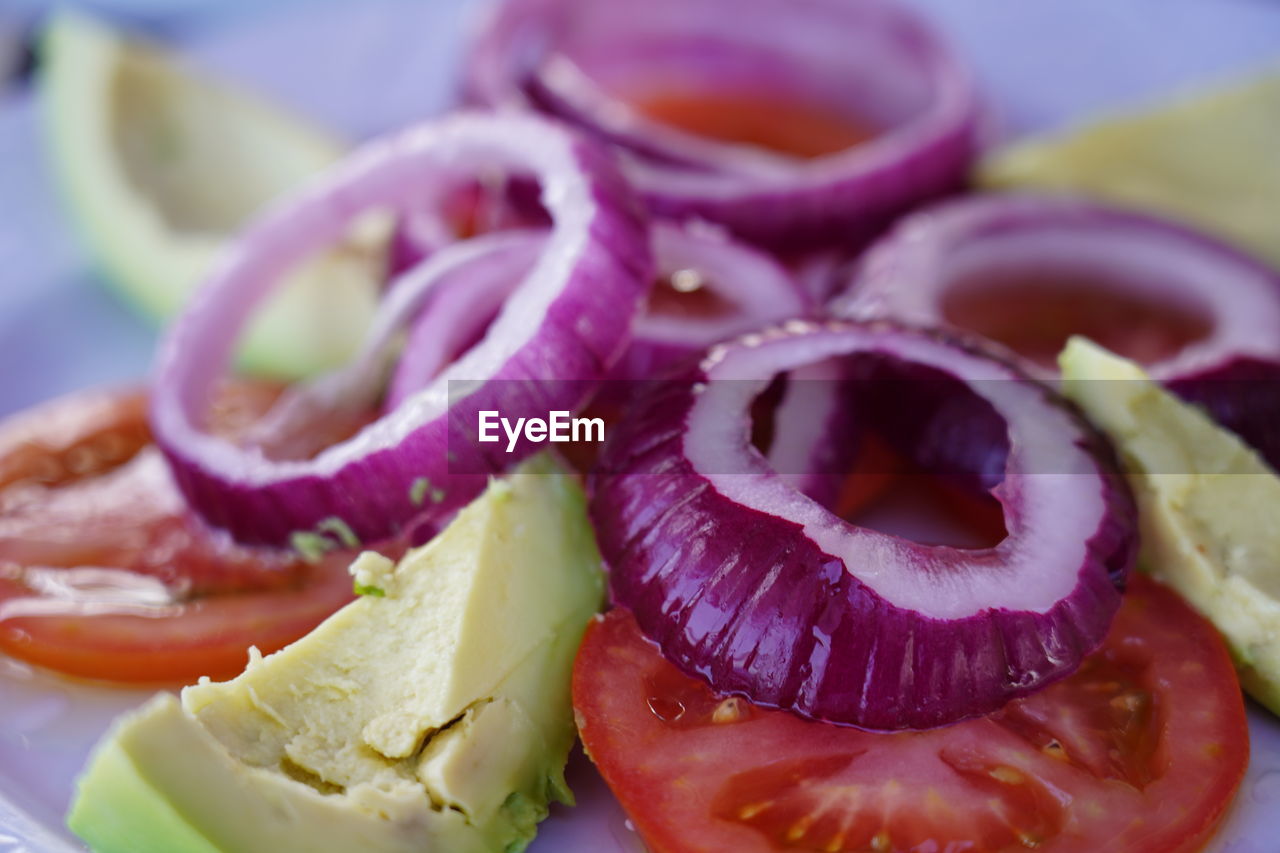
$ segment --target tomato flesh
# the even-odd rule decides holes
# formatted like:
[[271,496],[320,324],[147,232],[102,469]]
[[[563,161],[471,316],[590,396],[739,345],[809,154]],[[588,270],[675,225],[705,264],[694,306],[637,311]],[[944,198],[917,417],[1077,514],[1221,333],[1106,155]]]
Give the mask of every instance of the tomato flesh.
[[831,110],[785,98],[765,95],[704,92],[660,92],[634,98],[631,102],[641,113],[659,122],[699,136],[724,142],[745,144],[801,158],[814,158],[840,152],[867,141],[877,134],[868,124]]
[[[293,642],[353,597],[352,583],[346,569],[352,554],[336,552],[311,565],[292,553],[237,545],[227,535],[209,528],[188,509],[146,427],[146,394],[139,391],[95,391],[67,396],[0,423],[0,652],[78,677],[125,682],[185,682],[202,675],[228,677],[242,670],[249,644],[267,653]],[[279,395],[271,386],[238,384],[222,392],[208,415],[212,430],[234,436],[254,421]]]
[[642,636],[629,612],[615,609],[590,625],[574,669],[574,705],[584,745],[652,851],[659,853],[794,851],[897,853],[991,853],[1029,849],[1059,853],[1175,853],[1200,849],[1224,814],[1248,764],[1248,738],[1242,697],[1226,650],[1212,627],[1167,589],[1144,577],[1137,577],[1106,641],[1074,675],[986,717],[931,731],[882,734],[808,721],[784,712],[757,708],[740,698],[715,696],[707,685],[678,671]]
[[106,471],[124,463],[152,441],[145,422],[146,394],[140,391],[97,391],[55,401],[9,418],[0,430],[0,510],[21,496],[20,486],[53,486]]
[[1148,365],[1174,356],[1189,345],[1207,337],[1212,330],[1203,310],[1126,292],[1087,275],[1065,271],[1034,270],[986,271],[972,281],[959,281],[943,296],[943,313],[948,322],[1000,342],[1042,366],[1057,370],[1057,357],[1071,335],[1083,335],[1114,352]]

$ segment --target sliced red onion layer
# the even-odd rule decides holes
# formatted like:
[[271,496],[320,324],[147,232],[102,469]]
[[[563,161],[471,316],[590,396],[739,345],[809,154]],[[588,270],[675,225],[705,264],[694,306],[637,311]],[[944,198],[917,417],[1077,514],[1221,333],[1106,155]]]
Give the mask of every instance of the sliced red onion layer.
[[[602,392],[602,402],[623,405],[651,379],[723,340],[776,322],[811,315],[815,303],[794,279],[770,256],[732,240],[720,229],[700,223],[684,227],[655,222],[651,234],[659,284],[672,292],[657,300],[654,291],[633,324],[631,343]],[[426,263],[439,269],[426,275],[430,285],[387,393],[386,407],[392,410],[434,378],[450,362],[480,339],[520,277],[541,251],[545,233],[536,230],[507,231],[470,241],[478,246],[458,262]],[[848,449],[834,425],[848,416],[827,380],[831,378],[829,367],[817,365],[796,372],[780,403],[771,454],[799,489],[824,501],[833,498],[839,483],[826,473]],[[423,252],[434,260],[454,253],[424,243],[405,256],[422,265]],[[355,376],[354,386],[374,384],[376,361]],[[399,285],[397,294],[424,289]]]
[[612,374],[615,379],[649,379],[723,340],[788,319],[811,316],[816,305],[791,274],[769,255],[733,240],[720,229],[699,222],[681,226],[655,222],[650,234],[659,277],[634,325],[632,343]]
[[[629,608],[671,661],[722,691],[819,719],[877,729],[927,728],[982,714],[1068,674],[1102,639],[1119,602],[1119,590],[1133,560],[1136,541],[1133,501],[1104,441],[1055,393],[1008,364],[948,339],[891,323],[797,322],[715,347],[686,378],[655,388],[612,435],[594,486],[592,510],[616,601]],[[750,405],[775,375],[839,358],[853,378],[874,378],[881,391],[901,388],[908,411],[888,411],[880,425],[911,422],[922,460],[975,467],[972,479],[1002,504],[1008,536],[995,547],[977,550],[922,545],[846,522],[793,488],[751,445]],[[1005,428],[999,446],[982,447],[993,422]]]
[[[513,0],[497,5],[473,47],[465,75],[466,94],[474,103],[539,110],[573,122],[624,148],[626,171],[656,214],[676,219],[697,218],[720,222],[750,240],[788,248],[850,241],[873,232],[914,203],[959,189],[979,143],[979,110],[970,73],[923,22],[904,5],[886,0],[657,0]],[[808,105],[877,129],[874,138],[835,153],[804,159],[746,144],[717,141],[647,118],[635,99],[671,93],[745,96]]]
[[1266,266],[1213,239],[1173,223],[1080,200],[1051,197],[993,195],[970,197],[912,214],[867,252],[846,291],[832,303],[833,314],[850,317],[888,316],[913,323],[965,328],[985,334],[1038,362],[1042,377],[1056,376],[1056,357],[1070,334],[1082,334],[1145,365],[1149,372],[1185,397],[1202,403],[1277,464],[1280,460],[1280,443],[1275,439],[1274,414],[1280,410],[1280,277]]
[[[715,343],[783,320],[811,316],[817,305],[797,280],[770,255],[732,239],[721,229],[701,222],[682,226],[659,222],[652,225],[651,236],[657,280],[633,325],[630,345],[610,375],[613,380],[644,380],[656,377],[672,366],[703,351]],[[419,387],[489,325],[496,309],[541,249],[537,230],[520,229],[521,237],[493,252],[483,263],[458,268],[441,282],[422,313],[393,382],[390,405],[395,405],[406,393]],[[404,258],[416,264],[441,248],[430,243],[415,244],[410,230],[401,231]],[[423,233],[436,233],[439,229],[426,227],[426,216],[414,220]]]
[[1280,360],[1241,355],[1200,371],[1189,372],[1164,381],[1171,391],[1187,401],[1204,407],[1223,426],[1235,433],[1255,450],[1275,471],[1280,472],[1280,379]]
[[[369,412],[384,397],[384,411],[391,411],[426,385],[483,338],[503,304],[522,282],[522,274],[534,264],[546,243],[546,233],[506,232],[448,244],[391,279],[360,350],[345,367],[286,389],[277,403],[247,430],[244,443],[259,446],[273,456],[286,438],[291,458],[317,453],[329,445],[314,446],[307,440],[317,419],[332,420],[337,413],[353,417]],[[448,324],[418,321],[408,342],[401,349],[399,337],[415,316],[430,319],[442,315]],[[386,389],[386,378],[394,362],[395,372],[391,387]]]
[[546,228],[550,223],[538,200],[538,186],[517,176],[491,171],[477,177],[463,176],[442,186],[428,197],[418,199],[400,218],[391,240],[389,266],[393,273],[403,272],[434,252],[457,241],[496,231]]
[[[152,429],[188,499],[208,520],[246,542],[285,544],[297,534],[338,530],[343,539],[379,540],[427,517],[448,515],[482,485],[483,476],[452,474],[450,470],[503,470],[524,453],[482,453],[470,442],[450,441],[460,427],[474,428],[479,409],[499,409],[507,416],[545,416],[549,410],[577,408],[583,388],[605,377],[627,343],[630,325],[651,276],[646,227],[637,217],[631,195],[608,154],[594,144],[532,117],[460,115],[371,143],[262,219],[234,246],[161,346],[151,411]],[[496,316],[484,339],[387,415],[311,459],[273,460],[259,447],[240,446],[210,435],[203,426],[204,408],[238,331],[291,265],[342,235],[356,216],[373,209],[402,210],[460,173],[487,169],[526,174],[537,180],[553,223],[543,249]],[[371,375],[392,329],[460,258],[443,257],[418,286],[392,288],[360,363],[295,395],[279,419],[287,423],[311,405],[340,406],[346,394],[369,393],[354,378]]]
[[844,247],[812,253],[801,257],[790,264],[793,273],[805,291],[818,304],[825,305],[845,286],[857,252]]
[[827,508],[833,508],[839,498],[845,475],[862,446],[856,402],[843,381],[843,367],[838,359],[799,366],[786,374],[781,398],[773,414],[772,439],[765,455],[768,464],[789,486]]
[[[526,271],[536,262],[548,239],[547,232],[522,230],[485,236],[454,246],[475,244],[482,248],[463,263],[454,265],[432,278],[430,290],[417,308],[417,316],[387,393],[386,408],[391,411],[429,384],[454,361],[482,341],[506,301],[520,284]],[[451,255],[453,247],[449,245],[419,264],[429,268],[435,259]]]

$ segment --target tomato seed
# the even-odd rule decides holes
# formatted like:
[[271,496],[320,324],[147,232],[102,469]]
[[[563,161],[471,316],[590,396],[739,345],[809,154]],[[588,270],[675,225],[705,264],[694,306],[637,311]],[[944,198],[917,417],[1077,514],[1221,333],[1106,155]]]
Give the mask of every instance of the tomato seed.
[[1065,748],[1057,739],[1051,739],[1042,749],[1043,752],[1051,757],[1061,761],[1067,761],[1068,759]]
[[746,716],[746,709],[744,701],[738,697],[730,697],[719,703],[712,715],[712,722],[716,724],[725,724],[738,722]]
[[804,815],[790,827],[786,837],[788,841],[795,842],[801,840],[807,833],[814,820],[813,815]]
[[996,780],[1005,784],[1024,784],[1026,780],[1024,775],[1019,771],[1014,768],[1003,765],[999,765],[989,770],[989,775]]

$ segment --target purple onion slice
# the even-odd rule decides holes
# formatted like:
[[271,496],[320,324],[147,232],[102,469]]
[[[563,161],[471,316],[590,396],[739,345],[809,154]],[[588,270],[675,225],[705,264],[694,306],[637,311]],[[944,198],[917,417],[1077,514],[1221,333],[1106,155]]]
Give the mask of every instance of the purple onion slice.
[[1275,471],[1280,472],[1280,411],[1280,358],[1261,358],[1248,355],[1240,355],[1201,370],[1184,373],[1166,380],[1164,384],[1174,393],[1186,401],[1202,406],[1223,426],[1232,431],[1259,453]]
[[[634,321],[630,344],[610,375],[615,380],[648,380],[723,340],[788,319],[813,316],[817,304],[794,277],[770,255],[736,241],[720,229],[702,222],[681,226],[660,222],[652,224],[651,239],[657,279]],[[388,406],[392,407],[427,381],[485,331],[504,300],[542,249],[546,232],[520,228],[478,239],[489,241],[483,260],[457,265],[432,284],[392,383]],[[415,244],[403,230],[404,257],[411,260],[410,270],[450,245]],[[428,217],[417,216],[414,223],[422,229]]]
[[844,472],[848,471],[862,447],[857,401],[851,396],[840,358],[800,366],[781,377],[783,384],[780,400],[772,414],[772,436],[764,455],[767,462],[789,486],[825,507],[833,508],[837,503],[844,480]]
[[[464,87],[471,102],[538,110],[568,120],[620,146],[626,152],[625,169],[655,214],[676,219],[699,218],[721,223],[750,240],[792,249],[865,237],[913,204],[960,188],[979,144],[979,109],[970,72],[908,7],[888,0],[678,0],[513,0],[496,6],[470,52]],[[637,104],[644,97],[665,92],[758,97],[808,105],[876,128],[872,139],[822,156],[803,158],[747,144],[719,141],[649,118]]]
[[[641,627],[679,667],[708,681],[716,690],[826,721],[883,730],[932,727],[989,712],[1070,673],[1104,637],[1135,554],[1134,504],[1105,443],[1057,393],[1005,362],[946,337],[885,322],[796,322],[715,347],[685,378],[654,389],[611,436],[600,472],[594,476],[592,511],[616,602],[633,610]],[[902,389],[901,411],[863,410],[873,421],[913,423],[921,455],[967,467],[978,460],[971,479],[1002,504],[1008,536],[995,547],[973,550],[919,544],[846,522],[791,486],[751,443],[750,405],[777,374],[835,359],[845,362],[848,377],[868,379],[880,393]],[[1003,424],[1004,435],[990,436],[991,423]]]
[[544,249],[548,236],[545,231],[502,232],[443,247],[418,264],[429,267],[434,259],[451,254],[452,245],[485,244],[482,253],[473,257],[470,263],[454,265],[431,282],[417,313],[403,353],[395,369],[385,403],[387,410],[393,410],[430,383],[455,360],[482,341],[507,300]]
[[[651,234],[658,280],[633,324],[631,342],[600,394],[601,401],[622,405],[649,381],[724,339],[775,323],[813,314],[815,303],[798,282],[770,256],[731,239],[723,230],[703,223],[682,226],[655,222]],[[412,305],[419,312],[387,392],[386,407],[392,410],[430,381],[451,361],[482,337],[502,304],[541,250],[546,232],[524,229],[488,235],[469,241],[478,247],[457,260],[452,249],[410,244],[413,263],[440,269],[395,288],[402,304],[407,290],[417,294]],[[809,380],[829,378],[829,366],[815,365],[797,372],[780,401],[771,455],[801,490],[825,501],[833,498],[837,480],[826,473],[848,448],[833,427],[834,419],[848,417],[830,382]],[[327,395],[341,397],[371,383],[377,369],[375,361],[355,375],[350,392]]]
[[1280,463],[1280,447],[1273,425],[1280,406],[1280,277],[1269,267],[1212,238],[1170,222],[1085,201],[1058,197],[989,195],[946,203],[912,214],[868,250],[844,292],[831,305],[833,314],[856,318],[886,316],[916,324],[962,328],[981,333],[1035,361],[1040,377],[1056,377],[1056,356],[1071,334],[1080,334],[1143,364],[1151,375],[1185,398],[1203,404],[1275,464]]
[[771,256],[732,239],[720,229],[701,222],[680,226],[658,222],[652,226],[652,245],[659,278],[633,327],[632,343],[612,374],[615,379],[649,379],[723,340],[788,319],[812,316],[817,306],[797,280]]
[[[186,497],[209,521],[248,543],[287,544],[299,534],[336,531],[345,539],[376,541],[433,516],[446,517],[483,485],[485,470],[503,470],[523,454],[483,453],[470,443],[451,441],[458,424],[474,425],[480,409],[499,409],[508,417],[545,416],[549,410],[577,408],[584,390],[605,377],[627,344],[630,324],[651,277],[646,227],[636,215],[633,199],[606,150],[535,117],[460,115],[373,142],[261,219],[230,251],[161,346],[152,400],[151,425]],[[543,248],[502,307],[482,340],[393,410],[352,437],[308,459],[272,459],[259,447],[233,444],[209,434],[201,421],[214,384],[225,370],[234,336],[292,263],[343,235],[355,217],[371,210],[397,211],[415,204],[458,174],[491,168],[536,178],[553,222]],[[310,406],[339,407],[345,394],[368,394],[368,383],[355,381],[369,375],[393,328],[454,264],[466,261],[456,256],[440,259],[416,287],[393,286],[360,362],[294,396],[279,420],[288,422]]]

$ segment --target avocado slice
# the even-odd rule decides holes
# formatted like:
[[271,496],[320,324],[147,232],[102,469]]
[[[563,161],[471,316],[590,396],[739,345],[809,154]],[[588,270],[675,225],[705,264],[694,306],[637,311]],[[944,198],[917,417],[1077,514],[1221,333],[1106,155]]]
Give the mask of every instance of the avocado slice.
[[[186,69],[175,56],[77,12],[57,11],[42,34],[39,89],[47,131],[49,160],[74,225],[108,281],[128,304],[159,322],[179,312],[237,233],[266,206],[341,158],[348,147],[321,127],[251,93]],[[387,215],[377,214],[360,220],[345,240],[298,265],[250,323],[237,352],[241,368],[279,379],[297,379],[338,367],[355,354],[378,305],[390,224]]]
[[1060,357],[1064,394],[1081,406],[1089,418],[1112,437],[1138,501],[1142,550],[1139,565],[1175,588],[1221,631],[1233,653],[1244,689],[1274,712],[1280,713],[1280,524],[1280,479],[1254,451],[1198,408],[1181,401],[1150,380],[1139,366],[1082,339],[1073,338]]
[[69,816],[68,825],[100,853],[359,851],[522,851],[553,800],[573,803],[562,772],[575,737],[569,691],[572,662],[585,627],[603,601],[599,556],[576,479],[540,456],[489,488],[430,543],[409,553],[396,565],[375,554],[363,554],[352,568],[359,580],[382,591],[350,603],[296,643],[265,658],[252,649],[247,670],[234,680],[186,687],[180,699],[165,693],[118,721],[91,758]]
[[1077,193],[1104,199],[1112,203],[1179,219],[1229,241],[1280,268],[1280,248],[1275,224],[1280,217],[1280,157],[1276,157],[1276,141],[1280,136],[1280,72],[1269,70],[1264,73],[1045,136],[1017,142],[987,155],[974,176],[979,186],[990,189]]

